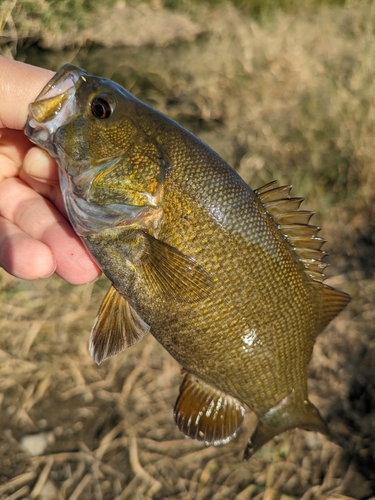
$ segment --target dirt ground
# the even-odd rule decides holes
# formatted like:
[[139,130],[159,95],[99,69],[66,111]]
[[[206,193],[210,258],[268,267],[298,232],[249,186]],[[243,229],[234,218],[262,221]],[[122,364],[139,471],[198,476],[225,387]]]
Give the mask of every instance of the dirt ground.
[[249,462],[242,462],[242,454],[256,421],[249,411],[238,437],[225,446],[209,447],[183,437],[173,423],[173,407],[181,380],[180,367],[149,334],[143,342],[97,367],[88,354],[87,341],[99,304],[109,284],[104,277],[94,284],[72,287],[56,276],[33,282],[20,281],[0,271],[0,499],[78,500],[150,499],[212,500],[375,499],[375,255],[374,248],[375,183],[374,144],[375,120],[375,9],[368,3],[350,8],[325,8],[301,17],[279,13],[265,25],[246,18],[230,5],[201,18],[191,15],[188,26],[198,26],[191,38],[175,46],[128,48],[124,56],[112,49],[113,60],[125,62],[114,66],[102,48],[90,46],[61,53],[19,52],[18,58],[56,68],[70,59],[92,72],[115,78],[140,97],[184,124],[225,157],[254,188],[273,179],[294,184],[293,194],[306,196],[306,208],[317,211],[314,222],[321,225],[329,255],[328,283],[349,292],[353,299],[344,312],[318,337],[308,369],[310,397],[328,423],[332,437],[299,430],[289,431],[265,445]]

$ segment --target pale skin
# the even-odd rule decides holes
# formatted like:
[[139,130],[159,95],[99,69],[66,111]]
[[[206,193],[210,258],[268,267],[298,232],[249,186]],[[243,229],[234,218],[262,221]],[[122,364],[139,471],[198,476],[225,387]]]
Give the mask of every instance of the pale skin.
[[0,266],[9,273],[19,278],[28,280],[47,277],[55,272],[64,279],[73,284],[83,284],[96,280],[100,274],[100,270],[91,258],[66,218],[58,181],[58,168],[54,160],[44,151],[34,145],[28,140],[23,131],[28,113],[28,104],[33,101],[53,75],[50,71],[0,57]]

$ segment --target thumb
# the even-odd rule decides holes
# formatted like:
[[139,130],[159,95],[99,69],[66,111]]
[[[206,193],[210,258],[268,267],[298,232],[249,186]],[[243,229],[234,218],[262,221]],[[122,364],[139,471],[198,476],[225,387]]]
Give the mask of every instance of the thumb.
[[28,104],[34,100],[47,83],[52,77],[54,73],[48,70],[36,67],[0,56],[0,128],[6,128],[22,130],[26,122],[28,111]]

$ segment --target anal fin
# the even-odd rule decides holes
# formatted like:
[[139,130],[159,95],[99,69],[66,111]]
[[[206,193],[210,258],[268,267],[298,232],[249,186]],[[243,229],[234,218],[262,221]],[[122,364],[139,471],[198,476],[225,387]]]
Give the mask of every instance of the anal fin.
[[175,421],[178,427],[185,435],[197,440],[203,441],[207,444],[223,444],[227,442],[235,436],[244,418],[245,409],[238,400],[226,394],[206,383],[189,373],[187,373],[180,387],[180,393],[175,405],[174,412]]
[[114,355],[119,353],[128,347],[140,341],[149,332],[150,328],[147,324],[138,314],[123,296],[118,292],[114,286],[111,286],[102,302],[91,333],[89,343],[89,352],[94,361],[99,364],[106,359]]

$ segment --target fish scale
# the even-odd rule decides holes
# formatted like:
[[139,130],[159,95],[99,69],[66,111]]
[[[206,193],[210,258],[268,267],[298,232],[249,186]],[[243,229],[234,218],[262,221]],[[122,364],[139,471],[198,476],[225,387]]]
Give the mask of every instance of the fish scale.
[[276,434],[295,427],[329,433],[318,411],[308,400],[306,367],[317,335],[348,303],[349,296],[324,284],[322,239],[317,236],[318,228],[309,224],[311,213],[299,209],[302,198],[290,198],[290,186],[277,187],[273,181],[254,192],[224,160],[193,135],[165,116],[149,107],[112,81],[89,75],[73,65],[64,65],[31,105],[25,132],[32,141],[48,150],[57,159],[65,205],[73,226],[112,284],[100,308],[90,337],[89,350],[97,364],[140,341],[149,331],[183,367],[185,373],[174,410],[175,420],[182,433],[210,444],[225,443],[237,435],[247,406],[256,413],[259,422],[243,454],[246,459]]

